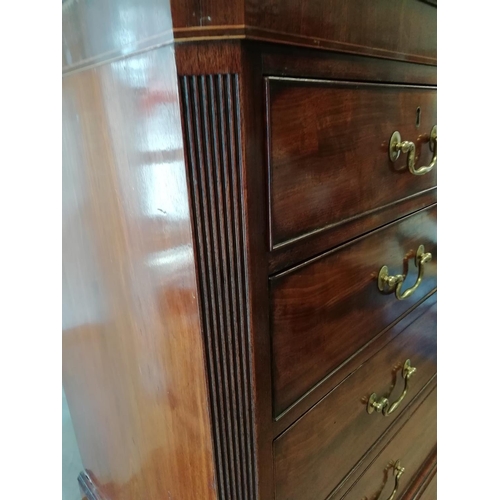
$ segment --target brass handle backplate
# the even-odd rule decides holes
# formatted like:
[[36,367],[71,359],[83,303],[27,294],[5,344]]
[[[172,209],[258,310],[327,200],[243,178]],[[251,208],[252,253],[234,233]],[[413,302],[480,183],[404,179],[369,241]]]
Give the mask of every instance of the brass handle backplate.
[[408,358],[404,364],[402,371],[402,376],[405,382],[404,389],[401,395],[392,405],[386,397],[378,397],[376,393],[372,393],[367,404],[367,412],[370,414],[374,412],[381,413],[385,416],[387,416],[394,412],[399,406],[407,394],[409,387],[409,378],[416,372],[416,368],[411,366],[411,362]]
[[424,265],[432,259],[432,254],[425,251],[424,245],[420,245],[417,250],[415,257],[415,264],[418,268],[418,276],[414,285],[402,293],[402,287],[406,277],[405,275],[389,275],[388,267],[384,266],[380,269],[377,282],[378,288],[381,292],[388,293],[394,292],[397,299],[402,300],[411,296],[417,289],[423,280],[424,274]]
[[399,131],[393,132],[389,142],[389,157],[392,162],[395,162],[399,157],[401,152],[408,154],[407,159],[407,166],[409,171],[414,175],[424,175],[433,169],[437,162],[437,124],[431,129],[429,144],[430,149],[433,153],[433,157],[430,164],[427,166],[421,166],[420,168],[416,168],[415,164],[416,148],[414,143],[410,141],[402,141]]
[[387,500],[394,500],[398,490],[399,484],[400,479],[405,470],[405,468],[401,466],[399,459],[394,465],[393,467],[395,478],[395,485],[393,490],[391,494],[388,498]]

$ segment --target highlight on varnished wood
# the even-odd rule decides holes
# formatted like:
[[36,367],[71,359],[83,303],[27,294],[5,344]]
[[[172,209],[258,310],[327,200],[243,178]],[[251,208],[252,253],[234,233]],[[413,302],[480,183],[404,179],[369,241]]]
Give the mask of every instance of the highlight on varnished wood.
[[214,74],[216,75],[180,76],[180,87],[187,162],[190,180],[196,254],[210,398],[219,496],[220,500],[245,499],[256,499],[254,444],[254,425],[251,395],[250,345],[247,311],[247,279],[245,268],[242,210],[241,148],[239,108],[239,77],[234,74]]
[[80,70],[86,67],[170,43],[173,41],[172,22],[170,4],[169,0],[100,0],[96,2],[92,0],[65,0],[62,4],[62,65],[63,73]]
[[198,316],[198,296],[175,63],[171,46],[162,48],[67,75],[63,79],[63,371],[63,382],[83,464],[101,495],[108,500],[157,500],[171,498],[194,500],[216,498],[215,472],[200,320]]

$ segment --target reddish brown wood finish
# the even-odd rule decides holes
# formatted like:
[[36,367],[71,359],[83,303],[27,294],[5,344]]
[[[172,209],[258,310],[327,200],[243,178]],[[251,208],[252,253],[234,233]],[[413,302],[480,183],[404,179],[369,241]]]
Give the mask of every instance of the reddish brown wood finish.
[[[259,53],[254,47],[229,41],[224,44],[209,44],[201,49],[195,44],[182,44],[176,52],[181,84],[185,135],[188,148],[186,157],[192,189],[192,205],[202,303],[202,310],[209,368],[208,380],[212,391],[212,410],[215,446],[217,450],[220,498],[268,499],[272,493],[272,434],[270,358],[268,308],[266,238],[261,229],[266,216],[265,194],[261,188],[265,181],[265,171],[262,167],[263,138],[260,113],[255,113],[255,107],[262,102],[261,74],[254,69],[259,67]],[[245,366],[244,360],[249,358],[250,364]]]
[[[400,414],[413,397],[429,383],[436,371],[436,308],[434,306],[417,319],[390,343],[364,364],[277,439],[274,444],[275,462],[276,499],[326,498]],[[404,385],[401,375],[402,364],[408,357],[417,369],[408,394],[394,414],[386,417],[376,413],[369,415],[366,411],[366,405],[371,392],[393,399],[398,397]]]
[[212,74],[225,74],[229,73],[242,74],[242,58],[241,41],[229,41],[226,42],[208,41],[202,44],[192,43],[185,43],[176,45],[175,54],[178,73],[181,76],[206,76]]
[[437,495],[436,486],[437,488],[437,446],[433,451],[422,465],[416,476],[413,478],[411,483],[401,495],[401,500],[421,500],[419,499],[435,500]]
[[436,453],[437,429],[436,398],[436,390],[434,390],[415,411],[411,418],[391,440],[380,454],[370,465],[343,499],[348,500],[357,500],[361,498],[374,499],[389,497],[395,488],[394,469],[392,465],[399,459],[401,466],[406,469],[400,478],[398,489],[399,496],[418,474],[421,464],[425,462],[428,456],[434,457]]
[[272,0],[264,2],[257,0],[247,0],[245,21],[247,25],[266,30],[277,41],[282,40],[322,48],[416,61],[435,65],[437,54],[436,34],[437,22],[436,9],[430,6],[414,0],[395,2],[391,0],[338,0],[322,1],[300,0]]
[[269,303],[267,261],[267,245],[265,225],[266,213],[266,197],[265,193],[266,173],[263,163],[265,146],[263,130],[264,102],[262,79],[260,69],[261,53],[253,44],[242,42],[242,80],[248,84],[242,86],[242,104],[241,129],[246,139],[243,146],[244,170],[244,201],[246,221],[246,251],[248,266],[247,271],[249,279],[249,309],[251,338],[253,358],[254,406],[257,445],[256,450],[258,489],[257,500],[271,500],[273,496],[274,473],[273,468],[272,445],[273,432],[272,423],[271,354],[269,327]]
[[334,389],[347,377],[360,366],[367,362],[375,354],[383,348],[409,326],[416,319],[437,302],[437,293],[433,291],[427,296],[390,324],[354,355],[324,379],[313,390],[308,392],[277,419],[274,420],[274,437],[278,437],[282,433],[295,422],[315,404]]
[[294,48],[284,47],[268,44],[261,44],[263,74],[285,77],[324,79],[336,80],[340,79],[354,81],[405,83],[427,85],[437,85],[437,67],[399,61],[385,60],[339,53],[302,48]]
[[113,500],[217,499],[206,376],[204,364],[190,214],[177,89],[177,78],[172,47],[167,47],[68,75],[63,81],[63,381],[84,466],[102,497]]
[[[180,30],[179,35],[190,33],[192,37],[207,35],[211,31],[206,32],[211,28],[220,28],[222,33],[230,33],[238,26],[242,26],[244,22],[245,1],[241,0],[234,0],[231,2],[225,2],[221,0],[177,0],[172,2],[172,14],[175,27]],[[183,30],[180,28],[193,28],[190,30]]]
[[[423,490],[419,496],[415,496],[412,500],[437,500],[437,468],[432,475],[424,490]],[[408,497],[402,500],[410,500],[410,497]]]
[[[270,218],[271,246],[275,248],[284,245],[291,240],[330,228],[376,210],[436,185],[436,170],[422,176],[413,176],[406,168],[406,155],[402,155],[394,165],[388,155],[388,143],[393,132],[398,130],[404,140],[411,140],[417,144],[419,165],[427,164],[433,158],[428,143],[431,128],[436,124],[436,89],[419,87],[413,88],[391,85],[335,83],[276,78],[268,78],[267,82],[269,118]],[[421,108],[421,125],[416,127],[417,107]]]
[[432,188],[419,194],[400,200],[381,209],[370,212],[359,217],[347,220],[342,223],[311,234],[306,237],[295,240],[286,245],[278,247],[271,252],[269,259],[269,274],[274,274],[311,257],[322,253],[356,237],[365,234],[382,226],[432,205],[437,202],[437,188]]
[[[365,333],[363,346],[334,372],[327,366],[328,376],[277,421],[273,417],[272,396],[269,276],[436,202],[436,190],[430,189],[387,206],[269,252],[264,75],[345,81],[436,85],[435,59],[419,38],[432,36],[435,9],[412,0],[394,9],[424,21],[409,30],[391,15],[382,19],[373,5],[357,1],[366,21],[342,28],[356,5],[337,0],[322,5],[291,0],[221,2],[217,0],[173,2],[175,37],[181,42],[169,48],[173,32],[167,4],[156,1],[67,2],[63,15],[63,57],[65,116],[65,211],[72,214],[65,224],[65,310],[63,378],[85,466],[80,483],[90,498],[158,500],[172,499],[274,500],[273,441],[333,388],[379,352],[411,324],[421,311],[414,300],[396,313],[386,308],[385,329]],[[387,262],[399,273],[410,236],[404,236]],[[322,39],[311,31],[320,20],[337,29]],[[386,436],[374,435],[377,445],[360,453],[370,457],[381,447]],[[364,315],[376,309],[363,301],[356,316],[365,325]],[[341,488],[349,488],[363,462],[357,462]],[[387,39],[362,26],[366,22],[370,27],[387,26]],[[380,392],[390,384],[391,370],[380,376]],[[401,426],[415,400],[390,428]],[[356,38],[373,46],[350,44]],[[358,56],[351,53],[376,55],[378,59]],[[420,307],[429,307],[434,295]],[[344,18],[332,19],[334,10]],[[330,49],[321,51],[297,45]]]
[[437,19],[436,8],[416,0],[395,3],[390,0],[380,0],[375,3],[369,0],[332,0],[328,2],[301,0],[272,0],[264,2],[257,0],[239,0],[235,2],[226,2],[222,0],[173,1],[174,31],[176,40],[188,40],[242,38],[318,48],[431,64],[436,64],[437,51],[436,36]]
[[256,471],[255,460],[255,429],[252,405],[251,357],[248,318],[248,280],[245,250],[246,231],[243,225],[242,195],[243,191],[242,166],[242,147],[239,129],[240,97],[239,76],[234,74],[180,77],[182,93],[184,126],[187,146],[187,162],[190,171],[191,197],[194,214],[200,285],[203,304],[202,310],[208,365],[208,379],[211,398],[220,498],[255,498]]
[[[436,286],[436,207],[424,210],[378,230],[337,249],[271,278],[271,329],[273,352],[273,399],[275,418],[279,415],[361,348],[385,327]],[[420,286],[409,299],[398,301],[393,294],[387,295],[378,291],[377,276],[382,265],[387,265],[391,274],[407,274],[404,289],[413,285],[416,280],[417,270],[414,263],[415,252],[421,243],[433,256],[432,261],[426,264],[425,276]]]

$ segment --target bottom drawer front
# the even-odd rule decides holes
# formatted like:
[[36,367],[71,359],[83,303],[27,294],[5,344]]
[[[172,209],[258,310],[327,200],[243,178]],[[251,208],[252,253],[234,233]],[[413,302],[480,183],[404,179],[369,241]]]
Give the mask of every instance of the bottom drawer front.
[[[436,303],[430,307],[425,301],[420,307],[423,313],[404,330],[324,398],[274,441],[275,491],[275,500],[321,500],[327,497],[379,438],[414,397],[431,379],[436,372]],[[375,392],[381,397],[387,397],[392,404],[403,392],[402,366],[406,359],[410,359],[411,365],[418,369],[411,378],[409,390],[397,409],[387,416],[377,413],[367,414],[367,405],[371,393]]]
[[[435,452],[437,437],[436,387],[428,397],[424,400],[405,424],[391,440],[343,498],[343,500],[377,499],[384,500],[391,498],[395,500],[401,498],[404,491],[410,484],[422,465],[430,454]],[[432,488],[428,493],[432,499]]]

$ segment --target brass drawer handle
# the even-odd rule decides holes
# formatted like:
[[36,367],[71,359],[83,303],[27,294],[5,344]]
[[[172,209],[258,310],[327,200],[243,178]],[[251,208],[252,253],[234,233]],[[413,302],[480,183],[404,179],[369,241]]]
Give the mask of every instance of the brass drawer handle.
[[407,166],[409,171],[414,175],[424,175],[433,169],[437,162],[437,124],[432,129],[430,135],[429,147],[433,153],[433,157],[430,164],[427,166],[423,166],[417,169],[415,167],[415,160],[416,148],[414,143],[410,141],[402,141],[400,133],[396,130],[392,135],[389,142],[389,156],[391,161],[394,162],[399,158],[401,152],[408,153],[407,160]]
[[381,292],[388,293],[395,292],[395,295],[398,300],[402,300],[411,296],[418,288],[424,276],[424,265],[432,259],[432,254],[425,251],[424,245],[420,245],[417,250],[415,257],[415,264],[418,268],[418,276],[414,285],[402,293],[402,287],[406,277],[405,275],[389,275],[388,266],[383,266],[380,270],[378,276],[378,288]]
[[395,496],[396,496],[399,485],[399,482],[401,477],[405,470],[405,468],[401,466],[399,459],[394,465],[395,485],[393,490],[391,494],[388,498],[387,500],[394,500]]
[[[400,479],[405,470],[405,468],[401,466],[399,459],[395,463],[391,461],[384,470],[384,474],[389,468],[393,468],[393,472],[395,476],[395,485],[393,490],[391,494],[387,500],[394,500],[398,490],[399,484]],[[375,497],[378,499],[382,491]],[[363,500],[364,500],[368,497],[365,496]],[[385,487],[385,481],[384,484]]]
[[404,364],[402,371],[402,376],[405,382],[404,390],[399,398],[394,403],[390,404],[388,399],[384,397],[378,398],[377,393],[372,393],[367,404],[367,412],[370,414],[374,412],[381,413],[385,416],[387,416],[394,412],[399,406],[407,394],[409,387],[409,380],[416,371],[416,368],[411,366],[411,362],[408,358]]

